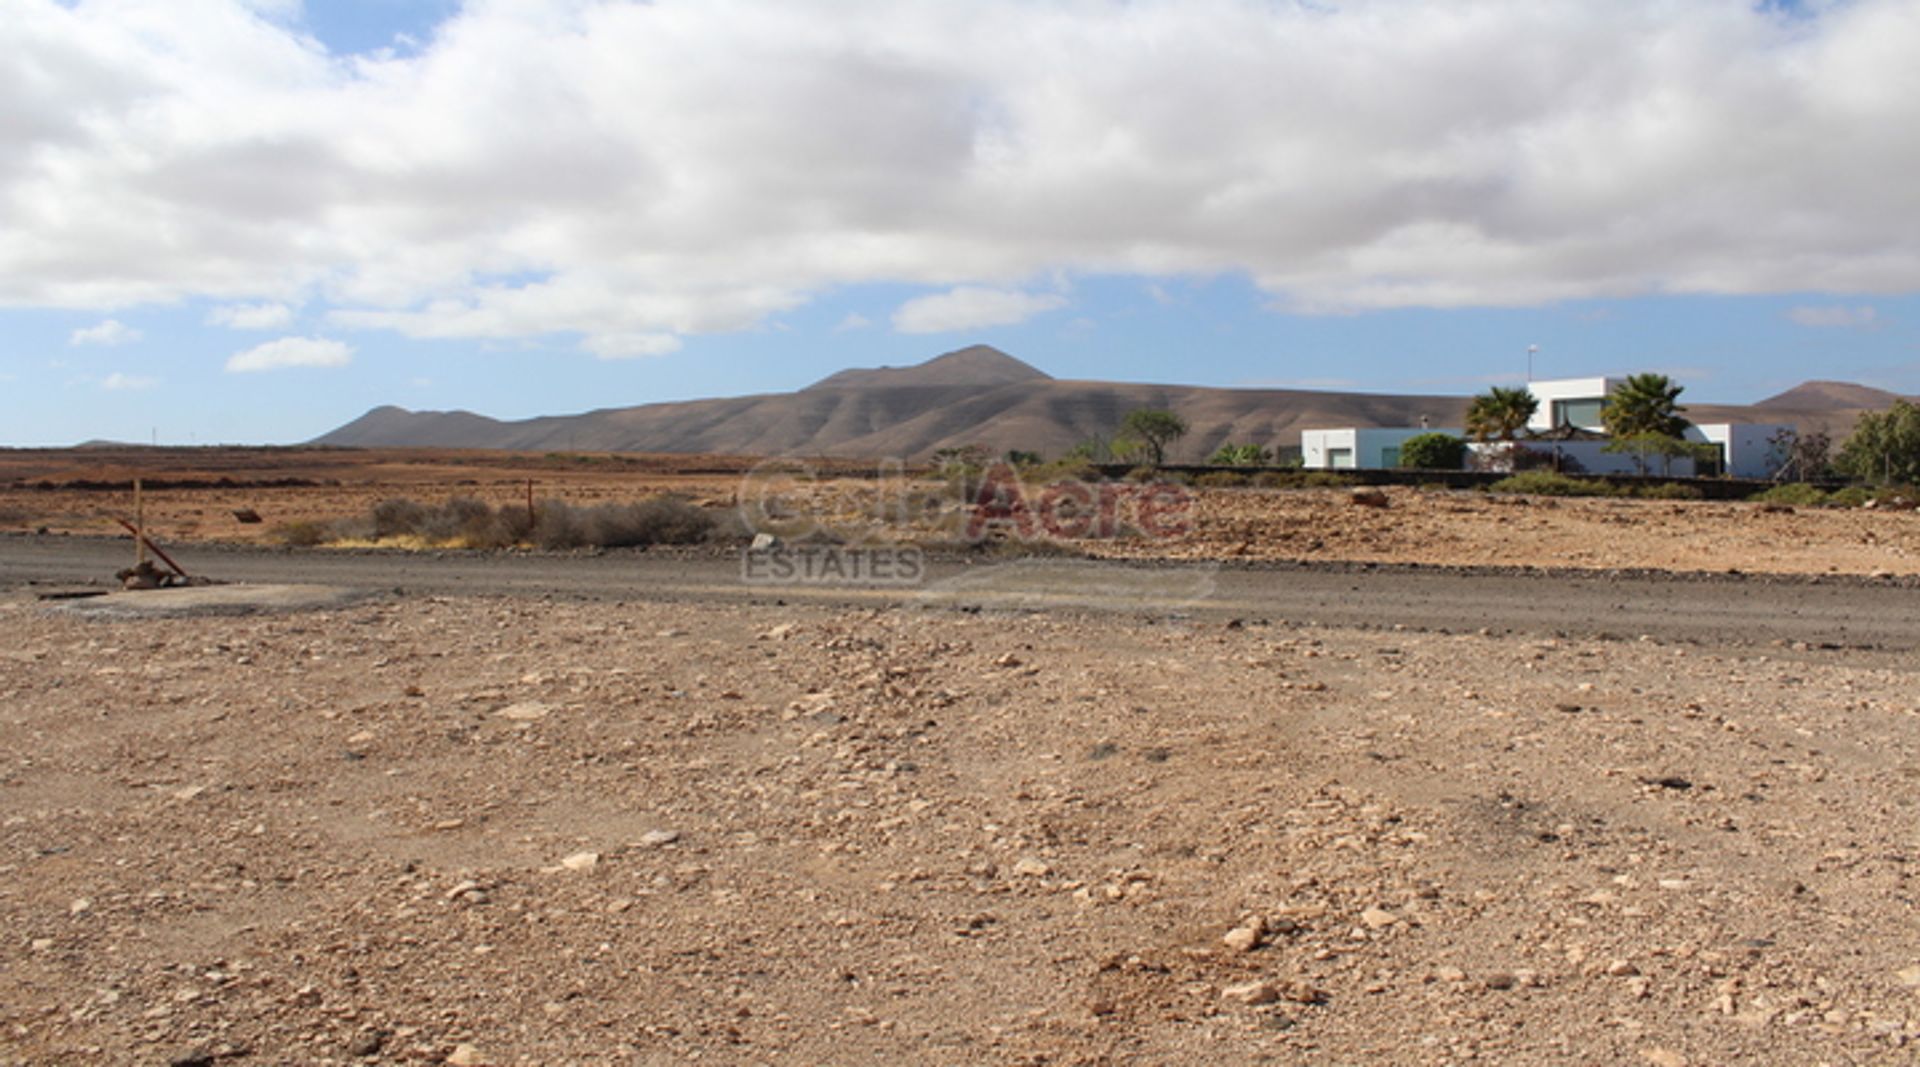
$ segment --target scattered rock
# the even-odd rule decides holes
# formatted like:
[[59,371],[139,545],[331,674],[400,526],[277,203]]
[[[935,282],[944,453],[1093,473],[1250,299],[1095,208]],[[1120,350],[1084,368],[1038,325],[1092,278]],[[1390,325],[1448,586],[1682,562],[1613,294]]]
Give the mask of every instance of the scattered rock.
[[1390,498],[1384,490],[1370,487],[1360,487],[1352,490],[1349,495],[1349,502],[1355,506],[1384,509],[1390,507]]
[[597,867],[601,858],[598,853],[590,851],[582,851],[568,856],[560,861],[562,867],[569,871],[581,872],[591,870]]
[[1011,868],[1012,874],[1017,877],[1036,878],[1042,878],[1052,874],[1052,868],[1045,862],[1033,857],[1021,857]]
[[483,1054],[475,1045],[462,1043],[456,1046],[446,1058],[445,1062],[452,1067],[479,1067],[487,1062]]
[[1369,907],[1362,912],[1360,917],[1363,924],[1370,929],[1380,929],[1391,926],[1399,922],[1401,918],[1392,912],[1376,907]]
[[1327,999],[1327,993],[1307,980],[1295,979],[1286,983],[1282,989],[1282,995],[1285,1000],[1295,1003],[1313,1005],[1325,1003]]
[[1264,932],[1263,925],[1257,921],[1234,928],[1221,937],[1222,943],[1234,951],[1243,953],[1252,951],[1261,945]]
[[554,709],[549,705],[538,702],[520,702],[506,706],[496,712],[496,716],[514,721],[529,722],[542,720],[549,716]]
[[1260,980],[1243,984],[1225,987],[1221,995],[1225,999],[1253,1006],[1275,1003],[1281,999],[1281,991],[1270,981]]
[[681,835],[677,830],[657,829],[643,834],[638,843],[641,847],[650,848],[656,848],[675,843],[680,840]]

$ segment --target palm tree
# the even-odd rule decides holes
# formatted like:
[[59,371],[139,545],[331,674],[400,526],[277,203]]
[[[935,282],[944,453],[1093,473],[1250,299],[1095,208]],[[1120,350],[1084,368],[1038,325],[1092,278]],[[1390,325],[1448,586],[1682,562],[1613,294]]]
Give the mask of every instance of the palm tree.
[[1492,440],[1513,441],[1518,433],[1526,427],[1538,408],[1538,400],[1526,387],[1516,388],[1491,387],[1487,393],[1474,397],[1466,413],[1466,431],[1474,441],[1484,442]]
[[1675,384],[1667,376],[1655,373],[1642,373],[1629,376],[1611,392],[1602,411],[1602,420],[1610,434],[1621,439],[1650,435],[1669,438],[1682,438],[1689,424],[1681,413],[1686,410],[1676,402],[1684,387]]

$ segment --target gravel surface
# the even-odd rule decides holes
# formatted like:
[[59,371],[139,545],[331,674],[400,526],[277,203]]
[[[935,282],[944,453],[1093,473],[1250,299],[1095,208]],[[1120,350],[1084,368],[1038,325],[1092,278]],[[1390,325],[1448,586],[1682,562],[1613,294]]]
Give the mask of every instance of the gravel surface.
[[57,613],[17,592],[0,603],[0,975],[0,1062],[21,1063],[991,1062],[996,1063],[1909,1063],[1920,1032],[1920,951],[1911,940],[1920,701],[1911,663],[1856,651],[1355,629],[1348,626],[862,607],[412,595],[311,612],[105,620]]
[[[469,595],[508,595],[620,601],[865,606],[920,603],[983,609],[1074,610],[1152,618],[1262,619],[1347,626],[1400,626],[1420,630],[1661,639],[1714,647],[1796,645],[1831,646],[1906,655],[1920,648],[1920,578],[1802,575],[1759,575],[1368,564],[1202,563],[1171,561],[931,559],[925,584],[908,588],[773,587],[742,584],[738,551],[614,552],[596,555],[350,550],[293,551],[201,544],[178,549],[178,559],[194,573],[237,582],[323,584],[372,591]],[[126,540],[0,535],[0,590],[54,591],[93,587],[129,562]]]

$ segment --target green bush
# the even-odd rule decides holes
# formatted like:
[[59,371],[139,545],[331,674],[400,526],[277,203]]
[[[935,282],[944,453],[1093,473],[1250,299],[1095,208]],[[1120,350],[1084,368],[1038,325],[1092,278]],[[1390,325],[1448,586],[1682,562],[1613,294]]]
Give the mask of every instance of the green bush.
[[1825,504],[1828,498],[1825,492],[1814,486],[1804,483],[1788,483],[1775,486],[1749,497],[1754,502],[1782,504],[1799,507],[1813,507]]
[[1467,455],[1467,443],[1463,438],[1436,432],[1416,435],[1402,442],[1400,450],[1400,466],[1409,468],[1433,470],[1458,470],[1464,467]]
[[1225,466],[1263,466],[1272,462],[1272,454],[1265,448],[1253,443],[1235,444],[1224,444],[1211,455],[1207,462],[1212,465]]
[[1862,486],[1846,486],[1829,494],[1826,502],[1826,506],[1854,508],[1863,506],[1874,497],[1874,493]]
[[1072,457],[1037,466],[1021,472],[1024,481],[1031,485],[1045,485],[1061,481],[1098,482],[1104,480],[1099,470],[1086,460]]
[[1856,478],[1883,484],[1920,483],[1920,405],[1897,398],[1885,412],[1863,414],[1856,423],[1853,433],[1843,445],[1834,465],[1842,471]]
[[1488,487],[1491,492],[1565,497],[1598,497],[1623,495],[1624,491],[1604,482],[1571,477],[1549,471],[1527,471],[1499,480]]
[[1655,485],[1641,486],[1634,491],[1634,495],[1641,498],[1660,500],[1697,500],[1704,499],[1704,494],[1698,487],[1677,483],[1669,482]]

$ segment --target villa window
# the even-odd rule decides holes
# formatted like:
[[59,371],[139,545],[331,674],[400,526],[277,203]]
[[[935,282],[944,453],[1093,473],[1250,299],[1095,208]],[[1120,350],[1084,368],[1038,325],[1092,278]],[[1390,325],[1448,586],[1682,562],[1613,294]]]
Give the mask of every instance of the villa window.
[[1553,405],[1553,423],[1555,427],[1573,426],[1585,429],[1601,429],[1604,425],[1601,414],[1605,402],[1602,398],[1555,401]]

